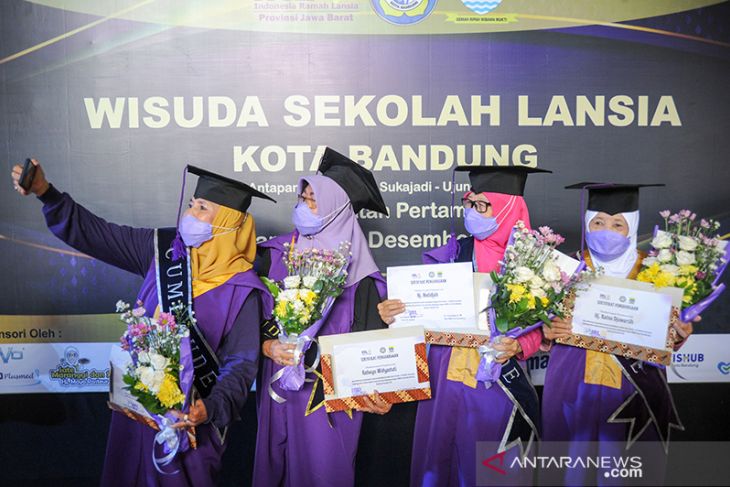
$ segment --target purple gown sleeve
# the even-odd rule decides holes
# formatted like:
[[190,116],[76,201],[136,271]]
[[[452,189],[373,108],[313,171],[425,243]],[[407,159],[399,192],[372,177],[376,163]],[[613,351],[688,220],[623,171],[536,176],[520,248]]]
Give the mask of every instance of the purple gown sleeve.
[[248,296],[239,312],[231,330],[226,336],[217,354],[220,360],[220,371],[216,385],[207,398],[203,399],[208,416],[208,421],[220,429],[240,418],[240,413],[247,399],[249,391],[256,376],[258,368],[259,330],[260,323],[263,319],[259,292],[254,290]]
[[54,235],[75,249],[103,262],[141,276],[145,275],[154,256],[154,230],[133,228],[110,223],[95,215],[72,199],[67,193],[62,193],[52,186],[39,198],[43,204],[43,212],[48,227]]

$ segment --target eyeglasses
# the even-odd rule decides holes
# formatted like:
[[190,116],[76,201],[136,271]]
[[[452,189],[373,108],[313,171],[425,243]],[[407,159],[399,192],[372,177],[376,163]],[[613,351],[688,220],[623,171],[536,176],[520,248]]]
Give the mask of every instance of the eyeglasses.
[[311,208],[316,205],[316,201],[315,199],[310,197],[306,197],[300,194],[297,198],[298,199],[298,203],[303,203],[307,205],[307,206]]
[[462,204],[464,208],[468,209],[472,208],[476,210],[480,214],[486,213],[491,205],[491,203],[485,201],[479,200],[472,200],[468,198],[462,198]]

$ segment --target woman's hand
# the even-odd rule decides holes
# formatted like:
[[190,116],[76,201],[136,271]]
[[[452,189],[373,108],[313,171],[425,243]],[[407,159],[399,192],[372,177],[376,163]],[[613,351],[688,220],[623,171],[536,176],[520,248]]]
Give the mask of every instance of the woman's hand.
[[172,410],[171,413],[181,420],[173,425],[174,428],[192,428],[204,423],[208,420],[207,410],[202,400],[198,399],[190,406],[189,412],[185,414],[178,410]]
[[12,170],[11,175],[14,189],[24,196],[32,193],[38,196],[43,195],[48,189],[50,185],[46,179],[42,168],[36,159],[31,159],[32,163],[37,167],[31,185],[29,192],[19,186],[20,175],[22,174],[23,166],[19,165],[15,165]]
[[565,318],[556,317],[551,322],[550,326],[544,324],[542,327],[543,333],[546,339],[551,340],[568,337],[572,334],[572,320]]
[[492,348],[497,351],[500,352],[495,359],[497,363],[503,364],[516,355],[522,352],[521,346],[518,340],[505,336],[501,336],[498,341],[496,341],[492,344]]
[[375,398],[374,400],[367,396],[363,396],[363,400],[367,405],[356,408],[360,411],[383,415],[389,412],[392,408],[392,404],[385,400],[376,390],[374,394]]
[[295,365],[294,356],[295,344],[287,344],[283,343],[277,339],[271,339],[263,342],[262,347],[262,353],[267,357],[274,361],[277,364],[283,366],[290,366]]
[[697,316],[690,322],[685,322],[679,321],[673,322],[673,328],[676,330],[678,337],[674,344],[674,351],[679,350],[683,346],[687,339],[693,332],[693,323],[697,323],[701,321],[701,316]]
[[405,311],[405,304],[401,300],[395,299],[389,299],[378,303],[377,307],[380,317],[382,321],[389,325],[395,321],[395,317]]

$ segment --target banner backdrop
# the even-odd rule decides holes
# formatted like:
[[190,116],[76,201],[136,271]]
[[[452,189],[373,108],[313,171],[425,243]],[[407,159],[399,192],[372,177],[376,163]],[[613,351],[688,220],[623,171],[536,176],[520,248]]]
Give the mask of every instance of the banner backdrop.
[[[390,213],[387,218],[364,210],[358,215],[379,266],[418,263],[423,250],[444,244],[451,230],[450,191],[455,184],[457,201],[469,186],[463,173],[451,181],[455,165],[524,165],[553,170],[553,174],[531,176],[525,189],[533,225],[549,225],[567,237],[564,251],[579,248],[580,193],[562,188],[578,181],[665,183],[666,187],[643,190],[641,231],[646,235],[659,219],[658,210],[688,208],[703,216],[725,219],[730,199],[726,143],[730,117],[730,4],[710,1],[474,1],[460,0],[283,1],[10,1],[0,3],[0,149],[6,170],[30,156],[40,160],[50,181],[95,213],[117,223],[149,227],[175,225],[183,168],[188,162],[250,183],[278,200],[277,206],[258,200],[251,206],[260,240],[289,230],[298,178],[314,172],[323,149],[329,145],[374,171]],[[98,390],[109,370],[103,351],[119,336],[122,324],[111,313],[117,300],[135,297],[139,279],[82,255],[58,242],[45,227],[38,201],[15,194],[8,179],[0,192],[0,267],[3,271],[0,299],[0,392],[43,390]],[[698,332],[727,332],[727,296],[706,315]],[[455,207],[455,231],[462,235],[461,207]],[[27,358],[43,351],[45,363]]]

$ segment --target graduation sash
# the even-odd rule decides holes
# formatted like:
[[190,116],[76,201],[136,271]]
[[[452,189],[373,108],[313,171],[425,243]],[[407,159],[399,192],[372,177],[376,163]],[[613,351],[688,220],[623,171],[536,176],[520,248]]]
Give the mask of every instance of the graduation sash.
[[671,429],[676,428],[683,432],[684,428],[678,415],[669,386],[661,368],[653,364],[623,357],[612,355],[611,357],[619,364],[623,374],[631,383],[635,390],[608,419],[607,423],[627,423],[627,450],[640,437],[647,428],[654,424],[665,453],[668,453],[668,447]]
[[[170,312],[171,308],[178,304],[183,303],[192,317],[193,305],[189,249],[186,249],[185,255],[177,260],[172,259],[172,244],[176,236],[176,228],[166,228],[155,230],[155,259],[158,303],[161,312]],[[218,358],[204,337],[195,320],[190,320],[189,332],[194,374],[193,384],[196,393],[202,398],[207,398],[216,383],[220,368],[220,364]],[[214,426],[221,442],[224,441],[227,428],[220,429]]]
[[516,359],[513,357],[502,366],[498,384],[513,404],[513,408],[506,428],[500,443],[499,452],[507,450],[514,446],[518,446],[523,457],[529,454],[530,449],[534,442],[539,439],[541,422],[538,395],[532,383]]

